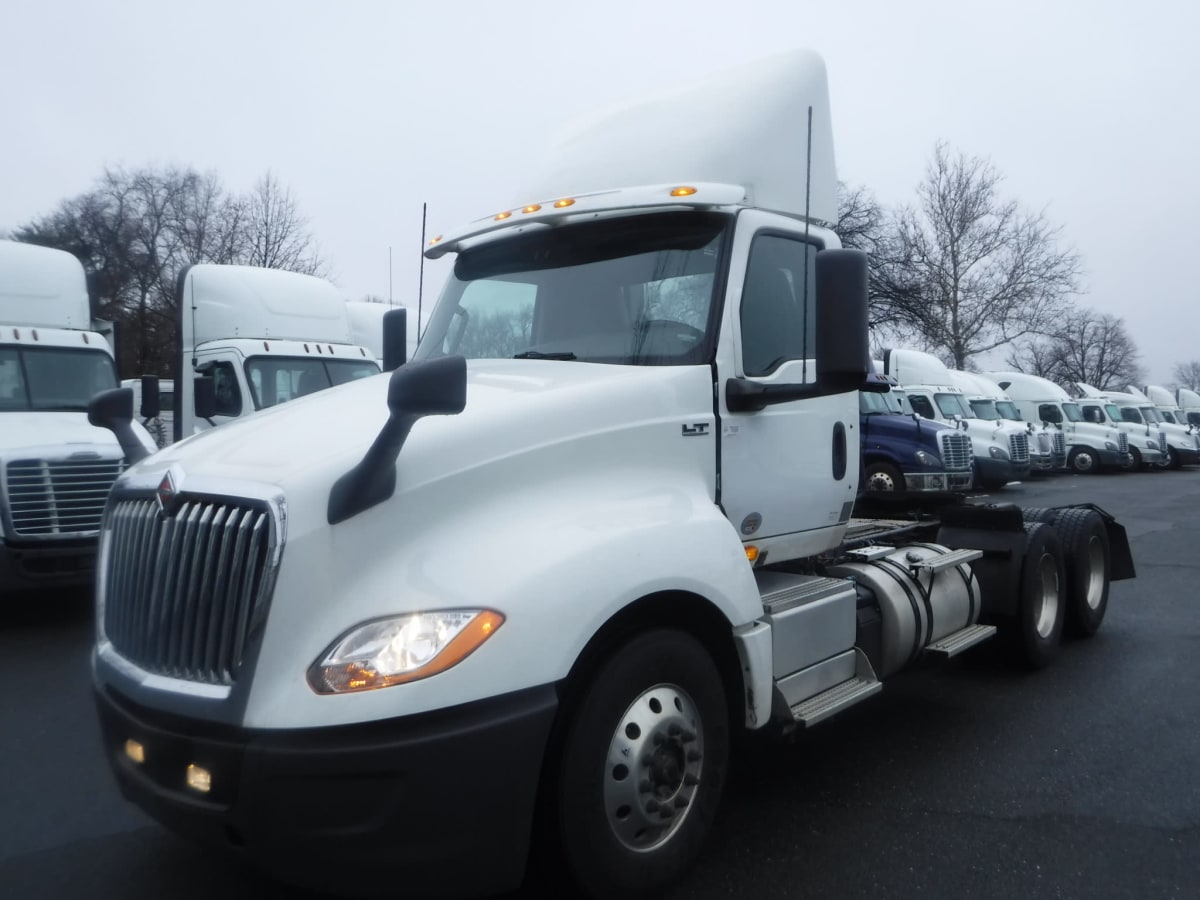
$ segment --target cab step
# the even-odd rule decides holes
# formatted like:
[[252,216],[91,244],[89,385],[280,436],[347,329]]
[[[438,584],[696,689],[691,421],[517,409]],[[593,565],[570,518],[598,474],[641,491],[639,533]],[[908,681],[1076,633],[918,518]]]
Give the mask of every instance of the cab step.
[[996,632],[996,626],[977,624],[962,629],[926,646],[924,651],[930,654],[944,658],[950,658],[975,645],[993,636]]
[[791,707],[791,712],[795,722],[805,727],[809,727],[879,692],[882,687],[865,655],[855,647],[856,665],[856,672],[854,676]]

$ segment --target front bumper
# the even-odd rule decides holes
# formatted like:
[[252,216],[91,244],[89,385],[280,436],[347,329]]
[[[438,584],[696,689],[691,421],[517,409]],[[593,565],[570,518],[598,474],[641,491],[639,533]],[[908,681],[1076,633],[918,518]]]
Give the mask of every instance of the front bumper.
[[1016,464],[1009,460],[976,457],[976,464],[978,471],[977,487],[987,483],[996,483],[1020,480],[1029,476],[1031,471],[1029,463]]
[[1095,451],[1097,457],[1101,465],[1105,467],[1122,468],[1128,467],[1131,463],[1130,453],[1104,449]]
[[972,470],[961,472],[904,473],[906,488],[909,492],[952,491],[963,491],[970,490],[973,485],[974,476]]
[[1200,450],[1193,448],[1173,448],[1175,451],[1181,465],[1200,465]]
[[[98,682],[95,689],[105,751],[123,795],[163,824],[184,836],[230,849],[281,881],[336,893],[445,897],[475,896],[516,888],[523,878],[544,751],[558,703],[554,686],[548,685],[437,712],[355,726],[279,731],[254,731],[165,715],[134,704]],[[201,794],[186,785],[188,765],[201,766],[211,773],[211,791]],[[144,747],[144,761],[137,765],[125,750],[130,739]]]
[[94,580],[97,539],[84,538],[61,542],[15,543],[0,539],[0,593],[27,591],[87,585]]

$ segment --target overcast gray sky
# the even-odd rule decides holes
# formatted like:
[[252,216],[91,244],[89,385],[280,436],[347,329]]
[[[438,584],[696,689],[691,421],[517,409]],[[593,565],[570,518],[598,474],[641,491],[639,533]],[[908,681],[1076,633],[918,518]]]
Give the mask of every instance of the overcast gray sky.
[[[348,298],[388,294],[388,246],[393,247],[395,301],[416,303],[422,201],[428,203],[430,235],[513,204],[526,159],[578,113],[785,49],[809,46],[824,55],[829,71],[839,176],[872,189],[885,204],[910,200],[935,140],[990,159],[1006,177],[1003,192],[1060,224],[1087,268],[1085,304],[1124,317],[1153,382],[1169,381],[1174,363],[1200,358],[1200,307],[1189,267],[1197,255],[1190,227],[1199,191],[1200,4],[1166,0],[1066,2],[808,2],[804,0],[609,0],[595,4],[540,0],[434,2],[85,0],[0,0],[0,233],[52,210],[60,200],[88,189],[105,165],[179,164],[216,172],[229,189],[245,190],[268,168],[293,190]],[[443,261],[426,267],[426,304],[435,297],[446,268]]]

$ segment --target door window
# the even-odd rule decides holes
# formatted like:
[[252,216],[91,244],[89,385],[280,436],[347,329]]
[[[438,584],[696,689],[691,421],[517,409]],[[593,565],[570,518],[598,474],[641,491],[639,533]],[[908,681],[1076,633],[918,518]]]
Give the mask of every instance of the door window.
[[743,287],[740,314],[743,371],[748,376],[767,376],[787,360],[813,358],[815,341],[815,245],[778,235],[764,234],[754,238],[749,257],[746,278]]

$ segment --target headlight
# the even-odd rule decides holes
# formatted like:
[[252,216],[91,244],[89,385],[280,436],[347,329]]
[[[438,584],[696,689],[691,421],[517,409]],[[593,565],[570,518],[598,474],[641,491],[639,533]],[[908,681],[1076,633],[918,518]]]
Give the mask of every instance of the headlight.
[[989,453],[992,458],[1007,461],[1011,458],[1008,452],[1002,448],[995,446],[989,447]]
[[1114,451],[1118,450],[1118,446],[1115,442],[1109,441],[1105,441],[1105,448],[1110,451]]
[[1147,440],[1146,445],[1147,449],[1155,450],[1159,449],[1157,443],[1152,440]]
[[936,454],[932,454],[922,450],[917,450],[914,455],[917,462],[926,466],[937,467],[941,465],[941,460]]
[[447,610],[393,617],[362,623],[342,635],[308,671],[308,683],[316,693],[325,694],[371,690],[426,678],[450,668],[468,656],[495,632],[504,621],[504,616],[491,610]]

